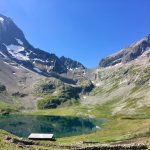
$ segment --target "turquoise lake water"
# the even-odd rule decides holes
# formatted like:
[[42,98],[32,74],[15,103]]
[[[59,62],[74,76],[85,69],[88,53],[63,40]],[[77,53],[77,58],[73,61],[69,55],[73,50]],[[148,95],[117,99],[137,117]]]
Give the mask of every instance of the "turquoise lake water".
[[98,119],[88,119],[76,117],[70,117],[50,116],[38,116],[20,115],[10,115],[6,116],[0,116],[0,129],[3,129],[11,133],[20,137],[28,137],[30,133],[53,133],[57,139],[57,137],[62,137],[78,135],[85,134],[89,133],[94,132],[98,129],[100,129],[100,126],[107,120],[102,118]]

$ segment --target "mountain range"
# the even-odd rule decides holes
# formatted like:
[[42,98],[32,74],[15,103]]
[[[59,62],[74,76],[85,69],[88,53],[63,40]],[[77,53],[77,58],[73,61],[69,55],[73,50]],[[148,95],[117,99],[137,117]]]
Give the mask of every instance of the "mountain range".
[[51,72],[55,72],[61,74],[61,73],[65,73],[69,70],[71,70],[82,67],[81,68],[85,69],[85,67],[80,63],[71,59],[63,57],[59,58],[54,54],[51,54],[40,49],[36,48],[33,47],[26,39],[23,33],[15,24],[11,19],[5,16],[1,15],[0,16],[0,50],[1,50],[0,54],[1,58],[11,60],[34,71],[45,75],[49,75]]
[[[84,76],[84,74],[86,67],[79,62],[63,56],[59,58],[54,54],[49,53],[38,48],[34,48],[26,39],[23,33],[17,26],[10,18],[0,14],[0,59],[1,69],[0,80],[1,84],[5,86],[7,91],[4,95],[3,91],[1,94],[2,99],[9,99],[13,103],[15,98],[16,100],[16,96],[23,101],[23,105],[31,108],[36,107],[33,103],[34,103],[34,99],[39,99],[35,96],[33,96],[34,86],[39,80],[56,80],[61,81],[61,84],[65,83],[68,84],[73,84],[73,85],[77,83],[77,79]],[[22,101],[21,104],[22,106]]]
[[[17,109],[36,109],[37,107],[41,109],[48,108],[54,108],[76,102],[78,100],[81,104],[86,105],[102,104],[111,101],[114,108],[113,113],[123,112],[133,112],[137,108],[144,107],[144,105],[150,105],[148,100],[150,96],[149,92],[150,80],[150,35],[133,44],[128,47],[123,49],[116,53],[101,60],[97,69],[89,69],[79,62],[63,56],[59,58],[55,55],[34,47],[27,41],[23,33],[11,19],[3,15],[0,15],[0,112],[4,111],[2,105],[8,107],[9,104],[17,105]],[[131,111],[128,111],[129,107]]]
[[113,66],[120,63],[127,63],[138,58],[139,57],[145,52],[150,50],[150,35],[149,35],[144,38],[140,40],[139,41],[134,43],[126,48],[123,49],[118,52],[117,53],[107,57],[107,58],[101,60],[101,62],[99,64],[100,67],[104,67]]

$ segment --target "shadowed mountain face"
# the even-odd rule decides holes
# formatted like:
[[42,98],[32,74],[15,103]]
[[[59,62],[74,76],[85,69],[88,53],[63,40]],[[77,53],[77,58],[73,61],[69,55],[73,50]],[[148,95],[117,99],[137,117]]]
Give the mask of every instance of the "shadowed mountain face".
[[149,51],[150,49],[150,35],[147,36],[139,41],[135,43],[124,49],[123,49],[115,54],[112,55],[101,60],[101,61],[99,65],[101,67],[106,67],[115,65],[121,63],[126,63],[138,58],[140,56],[146,51]]
[[[148,36],[137,42],[124,49],[114,54],[103,59],[100,63],[98,68],[94,70],[89,70],[89,76],[95,86],[94,90],[89,94],[92,94],[81,101],[81,102],[88,105],[91,104],[96,105],[98,104],[111,106],[112,115],[124,114],[125,115],[132,115],[143,111],[145,113],[147,108],[148,110],[150,106],[150,78],[150,34]],[[93,74],[93,78],[91,78]]]
[[113,55],[109,56],[101,61],[99,65],[101,68],[93,69],[86,69],[81,63],[65,57],[58,58],[57,56],[33,47],[26,39],[23,33],[10,18],[0,15],[0,89],[1,87],[0,96],[0,103],[3,102],[14,103],[18,105],[18,103],[26,109],[35,109],[38,103],[39,108],[53,108],[72,100],[80,99],[81,104],[101,104],[114,100],[115,106],[114,113],[124,110],[126,112],[130,104],[133,108],[137,103],[137,107],[142,107],[146,104],[150,106],[149,100],[150,70],[149,64],[150,60],[150,35]]
[[[1,15],[0,16],[0,54],[1,58],[7,59],[17,62],[17,63],[22,65],[27,68],[44,75],[50,75],[51,72],[62,73],[66,73],[68,69],[70,69],[68,65],[64,64],[66,62],[65,60],[66,58],[62,59],[64,60],[58,58],[55,54],[51,54],[42,50],[35,48],[27,41],[23,33],[15,24],[11,19],[5,16]],[[81,63],[77,63],[77,62],[70,59],[74,65],[70,67],[72,67],[72,69],[74,69],[81,66],[84,68],[85,68]]]
[[80,62],[72,60],[72,59],[64,57],[63,55],[62,57],[60,57],[61,62],[65,65],[66,68],[72,70],[70,69],[74,69],[77,68],[75,69],[80,68],[85,69],[85,68]]
[[[59,81],[63,92],[64,89],[70,91],[77,88],[71,86],[73,84],[77,86],[77,81],[72,79],[77,79],[76,77],[81,76],[82,78],[85,68],[82,64],[69,58],[63,57],[59,58],[54,54],[49,53],[34,47],[27,41],[23,33],[10,18],[0,14],[0,89],[1,87],[0,96],[0,113],[8,108],[7,104],[17,104],[17,106],[22,107],[26,109],[35,109],[37,105],[37,100],[41,99],[40,95],[37,96],[33,94],[35,91],[35,86],[36,88],[38,83],[40,90],[43,86],[44,91],[48,89],[49,95],[53,96],[53,93],[55,97],[55,92],[52,87]],[[77,90],[76,94],[77,96],[79,92]],[[58,94],[60,95],[66,93],[66,92]],[[60,87],[56,86],[55,90]],[[79,87],[81,92],[82,87]],[[65,100],[68,100],[68,96]],[[67,85],[70,85],[68,88]],[[60,92],[60,89],[57,90]],[[44,93],[40,93],[41,95]],[[11,108],[10,110],[15,108]],[[72,76],[68,75],[71,74]]]

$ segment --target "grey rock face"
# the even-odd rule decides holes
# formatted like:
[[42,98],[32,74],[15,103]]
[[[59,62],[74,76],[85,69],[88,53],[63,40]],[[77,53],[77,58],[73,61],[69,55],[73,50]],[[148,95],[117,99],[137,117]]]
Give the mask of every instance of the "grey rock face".
[[[61,73],[66,73],[67,71],[67,66],[63,60],[58,58],[55,54],[51,54],[42,50],[33,47],[26,39],[23,33],[16,25],[11,19],[5,16],[0,14],[0,57],[1,59],[10,60],[14,61],[23,66],[40,74],[46,75],[47,76],[51,75],[52,72]],[[83,66],[83,65],[72,60],[74,68],[79,66],[79,64]]]
[[85,68],[80,62],[72,60],[72,59],[64,57],[63,55],[62,57],[60,57],[61,62],[65,65],[66,68],[71,69],[80,68],[85,69]]
[[124,49],[123,49],[117,53],[103,59],[101,61],[99,64],[100,67],[106,67],[115,65],[119,63],[126,63],[131,61],[139,57],[140,56],[146,51],[150,50],[150,35],[147,36],[139,41],[135,43]]

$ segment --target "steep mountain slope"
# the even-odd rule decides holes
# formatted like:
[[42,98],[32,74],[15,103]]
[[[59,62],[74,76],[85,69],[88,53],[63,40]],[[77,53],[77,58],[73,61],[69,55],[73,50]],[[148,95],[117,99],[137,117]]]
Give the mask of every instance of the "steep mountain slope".
[[80,62],[72,60],[72,59],[64,57],[63,55],[61,58],[60,56],[60,61],[61,61],[63,65],[64,63],[64,65],[67,69],[67,73],[65,74],[61,74],[64,76],[71,79],[77,80],[85,76],[85,71],[88,69],[84,67],[86,66],[83,66]]
[[69,58],[67,58],[63,56],[61,57],[60,58],[61,62],[63,63],[68,70],[79,69],[77,68],[85,69],[85,67],[79,62],[73,60]]
[[106,67],[115,65],[121,63],[126,63],[138,58],[140,56],[146,51],[149,51],[150,49],[150,35],[147,36],[139,41],[135,43],[124,49],[123,49],[115,54],[112,55],[106,58],[102,59],[100,63],[99,64],[100,67]]
[[[35,109],[37,105],[37,101],[40,100],[39,108],[54,108],[64,103],[68,100],[71,102],[82,97],[81,102],[83,104],[101,104],[99,105],[110,102],[113,108],[113,113],[121,113],[119,112],[132,113],[138,109],[143,108],[145,105],[150,106],[149,100],[150,96],[149,92],[150,80],[150,35],[115,54],[103,59],[100,63],[100,67],[96,69],[87,69],[80,63],[69,58],[63,56],[59,58],[54,54],[50,54],[39,49],[34,48],[25,38],[23,33],[13,22],[10,18],[0,15],[0,83],[6,87],[5,92],[1,94],[3,101],[6,97],[8,103],[19,103],[27,109]],[[88,95],[93,88],[95,89]]]
[[[47,81],[48,83],[45,83],[45,87],[49,87],[49,93],[53,88],[51,89],[49,84],[52,83],[54,87],[56,82],[60,82],[62,87],[68,85],[71,87],[76,86],[77,80],[72,80],[77,78],[75,73],[79,73],[75,70],[80,70],[81,74],[85,68],[82,64],[69,58],[62,57],[58,58],[55,54],[51,54],[42,50],[33,47],[26,39],[23,33],[15,24],[11,19],[5,16],[0,14],[0,81],[1,85],[5,87],[5,93],[1,91],[0,98],[0,102],[2,101],[10,104],[12,103],[16,104],[17,103],[22,107],[26,109],[35,109],[37,105],[37,101],[43,97],[43,93],[40,95],[36,95],[35,89],[37,84],[42,81]],[[73,76],[68,76],[68,72],[71,72]],[[58,86],[55,87],[56,91],[59,86]]]
[[[52,77],[46,77],[30,70],[19,64],[11,61],[7,61],[0,60],[0,106],[1,106],[3,101],[3,105],[8,105],[6,104],[13,105],[18,105],[22,110],[35,109],[37,108],[37,104],[38,100],[47,98],[48,96],[49,100],[51,96],[56,97],[57,95],[57,101],[59,100],[58,97],[59,97],[63,98],[64,102],[68,101],[72,98],[79,98],[78,94],[82,92],[82,90],[92,87],[92,85],[87,85],[89,84],[88,82],[86,87],[86,85],[84,86],[80,85],[80,82],[76,82],[70,79],[63,77],[60,76],[54,73]],[[0,108],[0,113],[1,111],[1,107]]]
[[[68,65],[67,67],[63,58],[63,60],[58,58],[55,54],[51,54],[42,50],[35,48],[27,41],[23,33],[15,24],[11,19],[3,15],[0,15],[0,56],[5,59],[9,59],[14,61],[18,63],[18,64],[22,64],[25,67],[41,74],[49,76],[50,74],[51,76],[51,72],[62,73],[66,73],[69,68],[67,69]],[[76,61],[71,60],[75,65],[74,64],[73,69],[79,67],[78,63],[76,63]],[[85,68],[81,63],[80,65],[84,68]]]
[[[82,99],[82,103],[85,104],[99,104],[101,105],[105,103],[106,104],[110,104],[112,109],[112,113],[116,114],[120,113],[127,114],[133,114],[137,112],[142,109],[144,109],[144,110],[150,106],[150,100],[149,102],[150,96],[150,59],[149,40],[150,42],[149,36],[138,42],[137,43],[130,46],[126,49],[122,50],[122,51],[110,56],[103,60],[102,59],[101,65],[104,67],[101,67],[95,70],[93,70],[93,76],[96,78],[91,78],[96,87],[93,91],[90,96],[87,97]],[[127,61],[125,62],[127,63],[122,62],[126,57],[127,56],[131,54],[131,57],[134,52],[136,57],[133,57]],[[102,65],[104,61],[107,62],[104,66]],[[120,57],[120,53],[122,56],[122,53],[127,54]],[[114,64],[115,61],[119,63]],[[143,49],[143,52],[141,52],[141,49]]]
[[[16,63],[9,62],[5,62],[2,60],[0,60],[0,81],[6,88],[7,95],[5,95],[5,98],[1,96],[0,97],[2,102],[12,102],[15,104],[17,103],[21,105],[25,108],[29,109],[33,108],[32,109],[36,107],[36,101],[39,99],[32,94],[34,89],[34,84],[39,80],[46,77],[42,76],[41,76],[36,73],[33,72]],[[6,101],[6,97],[9,97],[10,101]]]

